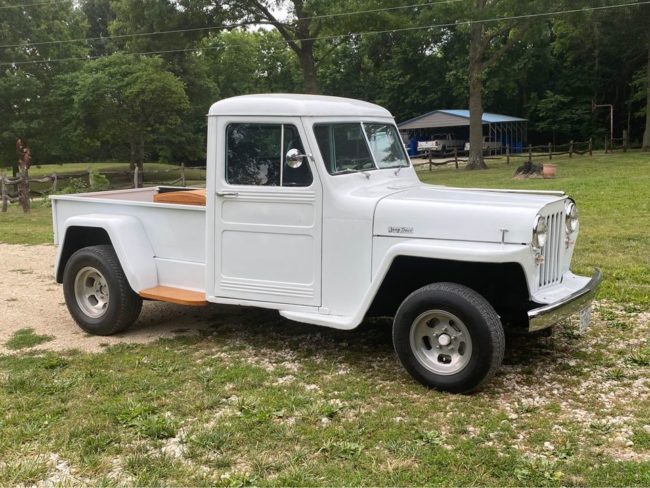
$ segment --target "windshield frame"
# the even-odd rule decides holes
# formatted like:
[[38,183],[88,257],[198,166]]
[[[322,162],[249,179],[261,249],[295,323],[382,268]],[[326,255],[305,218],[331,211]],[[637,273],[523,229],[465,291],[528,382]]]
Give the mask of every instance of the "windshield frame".
[[[407,168],[411,167],[411,162],[408,156],[398,129],[394,121],[371,119],[363,120],[359,119],[337,120],[320,120],[313,123],[311,128],[317,144],[316,145],[321,156],[322,165],[330,176],[336,176],[385,170],[394,170]],[[321,126],[334,126],[337,125],[360,125],[367,152],[372,160],[373,168],[357,169],[347,168],[336,171],[332,171],[328,164],[326,164],[316,133],[316,127]],[[377,156],[373,150],[369,140],[366,125],[382,125],[392,130],[404,164],[400,164],[384,167],[380,167],[377,161]]]

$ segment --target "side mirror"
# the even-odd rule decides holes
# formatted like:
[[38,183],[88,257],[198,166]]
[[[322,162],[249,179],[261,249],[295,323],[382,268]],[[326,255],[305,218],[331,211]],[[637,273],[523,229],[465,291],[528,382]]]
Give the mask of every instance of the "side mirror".
[[303,158],[307,157],[307,155],[303,154],[296,148],[291,148],[286,154],[286,163],[290,168],[295,169],[299,168],[303,163]]

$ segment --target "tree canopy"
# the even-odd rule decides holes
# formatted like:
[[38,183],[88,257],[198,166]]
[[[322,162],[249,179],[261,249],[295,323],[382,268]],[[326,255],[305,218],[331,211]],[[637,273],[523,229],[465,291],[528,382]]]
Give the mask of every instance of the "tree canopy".
[[[367,0],[69,0],[54,3],[0,0],[0,166],[13,165],[15,139],[29,140],[35,164],[127,157],[134,165],[149,160],[200,162],[205,155],[205,114],[213,101],[238,94],[268,92],[320,93],[364,99],[386,106],[400,121],[439,108],[471,108],[474,126],[484,110],[529,118],[532,143],[563,142],[608,134],[608,112],[591,110],[592,104],[614,104],[615,138],[628,130],[630,138],[650,148],[650,5],[644,4],[613,8],[610,0],[596,0],[588,5],[572,0],[463,0],[427,2]],[[480,150],[475,150],[476,167],[481,167]]]

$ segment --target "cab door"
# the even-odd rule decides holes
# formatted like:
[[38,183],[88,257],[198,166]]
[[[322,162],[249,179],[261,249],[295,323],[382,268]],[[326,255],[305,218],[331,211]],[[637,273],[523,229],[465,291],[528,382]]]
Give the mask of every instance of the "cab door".
[[221,119],[217,125],[219,133],[217,148],[217,172],[215,188],[214,235],[215,297],[250,301],[311,306],[321,306],[321,244],[322,190],[317,171],[309,157],[303,157],[297,168],[294,160],[287,161],[286,153],[295,148],[301,154],[311,154],[300,118],[264,119],[241,118],[237,119]]

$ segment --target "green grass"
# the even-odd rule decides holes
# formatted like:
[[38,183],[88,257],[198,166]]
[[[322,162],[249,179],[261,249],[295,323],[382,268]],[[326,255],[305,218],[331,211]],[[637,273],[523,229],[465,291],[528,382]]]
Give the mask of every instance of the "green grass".
[[32,328],[24,328],[15,332],[5,344],[6,349],[16,350],[34,347],[35,346],[49,341],[53,338],[51,336],[35,334]]
[[24,214],[17,203],[8,206],[8,212],[4,213],[0,213],[0,243],[17,244],[51,244],[53,240],[51,208],[40,204],[33,204],[30,214]]
[[[576,324],[567,324],[554,339],[509,338],[503,369],[482,393],[470,396],[455,396],[427,390],[412,382],[393,357],[389,322],[374,321],[351,333],[296,324],[279,318],[274,311],[220,307],[203,310],[211,326],[206,330],[146,345],[109,346],[101,353],[21,351],[0,357],[0,485],[36,484],[233,486],[346,485],[650,486],[650,406],[650,324],[647,319],[649,265],[648,156],[634,153],[559,161],[557,180],[512,181],[513,168],[497,162],[490,171],[473,173],[446,169],[420,174],[426,182],[465,186],[565,189],[576,198],[582,213],[582,231],[576,257],[576,270],[584,272],[600,264],[607,276],[602,297],[611,298],[595,311],[593,326],[584,337],[575,333]],[[0,240],[29,243],[49,241],[49,209],[37,209],[32,213],[38,233],[18,225],[21,216],[15,208],[0,217]],[[13,340],[34,336],[23,330]],[[171,308],[169,313],[184,316],[185,310]]]
[[[223,311],[214,315],[212,328],[196,336],[165,340],[154,344],[112,346],[102,354],[52,353],[0,357],[0,465],[0,485],[35,483],[60,474],[50,458],[66,462],[78,484],[226,486],[261,485],[497,485],[501,486],[650,485],[650,464],[643,461],[649,437],[644,426],[650,416],[648,398],[629,396],[650,373],[649,366],[629,365],[621,353],[628,347],[625,341],[612,340],[618,332],[602,322],[585,338],[563,333],[551,344],[532,339],[512,339],[501,374],[480,395],[456,396],[423,389],[406,376],[392,354],[389,326],[381,322],[368,324],[363,331],[348,333],[292,324],[269,310]],[[612,444],[622,431],[635,445],[621,449]],[[606,311],[620,319],[625,312],[615,308]],[[612,370],[621,370],[613,379],[606,379]],[[625,420],[611,423],[612,415]],[[650,333],[647,324],[638,333]]]

